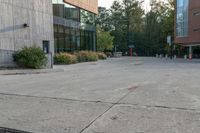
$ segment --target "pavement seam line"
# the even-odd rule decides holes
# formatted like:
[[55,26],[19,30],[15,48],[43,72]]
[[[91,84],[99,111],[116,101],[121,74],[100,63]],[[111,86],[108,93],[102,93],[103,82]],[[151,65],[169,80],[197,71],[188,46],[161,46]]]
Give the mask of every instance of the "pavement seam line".
[[[120,104],[120,100],[121,101],[125,98],[130,94],[134,92],[135,88],[134,90],[129,90],[129,89],[131,88],[129,87],[125,89],[128,89],[129,91],[122,97],[115,103],[111,106],[104,112],[91,122],[84,128],[78,133],[82,133],[87,129],[96,121],[100,118],[115,106]],[[140,87],[142,83],[140,83],[136,86]],[[146,78],[145,82],[147,80]]]
[[[120,102],[123,98],[117,103],[118,102],[114,103],[110,102],[98,101],[91,101],[83,100],[71,99],[63,98],[47,97],[33,96],[27,95],[11,94],[4,93],[0,93],[0,95],[9,96],[23,97],[36,98],[46,99],[59,100],[64,100],[69,101],[80,102],[95,103],[109,104],[116,105],[123,105],[132,106],[136,106],[151,108],[159,108],[164,109],[175,110],[190,111],[196,112],[200,112],[200,111],[199,111],[195,109],[188,108],[174,107],[165,106],[157,105],[144,105],[136,104],[124,103],[120,103]],[[124,99],[126,96],[128,95],[124,96]]]
[[200,113],[200,111],[196,110],[197,109],[185,108],[171,107],[165,106],[161,106],[157,105],[159,106],[155,105],[146,105],[134,104],[124,103],[120,103],[116,105],[132,106],[140,108],[142,107],[149,108],[160,109],[173,110],[186,111]]
[[[124,99],[126,97],[131,93],[135,91],[130,91],[128,92],[116,102],[113,104],[105,111],[96,118],[91,122],[84,128],[78,133],[82,133],[87,129],[96,121],[104,115],[109,111],[115,106],[121,103],[119,102]],[[128,87],[127,89],[129,89]],[[138,84],[138,86],[139,86],[139,85]]]
[[111,102],[96,101],[81,100],[73,99],[61,98],[51,97],[37,96],[26,95],[14,94],[0,93],[0,95],[9,96],[23,97],[30,98],[39,98],[44,99],[59,100],[72,101],[76,102],[80,102],[95,103],[110,104],[116,104]]

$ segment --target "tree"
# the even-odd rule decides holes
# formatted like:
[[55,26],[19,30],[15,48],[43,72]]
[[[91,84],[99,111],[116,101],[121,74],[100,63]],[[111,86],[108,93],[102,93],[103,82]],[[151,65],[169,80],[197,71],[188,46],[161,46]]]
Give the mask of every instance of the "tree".
[[98,21],[101,28],[105,31],[109,31],[112,36],[114,37],[113,44],[117,49],[117,51],[126,52],[128,51],[128,45],[134,45],[136,52],[140,55],[151,56],[157,53],[167,53],[168,50],[166,40],[167,35],[173,35],[174,31],[174,12],[175,0],[167,0],[163,2],[152,1],[151,5],[151,9],[148,13],[144,14],[144,10],[142,7],[142,0],[126,0],[118,1],[120,0],[115,0],[112,5],[110,9],[105,9],[105,8],[100,11],[100,17],[98,17]]
[[137,35],[142,35],[141,33],[143,30],[143,22],[144,10],[141,5],[143,1],[133,0],[123,0],[123,2],[122,2],[124,7],[123,9],[125,14],[126,26],[126,46],[133,45],[135,46],[135,50],[138,50],[140,43],[140,37]]
[[110,13],[109,10],[108,10],[104,7],[99,7],[98,10],[99,11],[98,15],[96,19],[96,24],[99,25],[100,28],[105,31],[111,31],[112,29],[111,21],[110,17]]
[[109,9],[111,16],[110,14],[111,23],[112,27],[114,27],[112,31],[111,30],[111,35],[114,36],[113,44],[117,51],[125,51],[127,50],[126,39],[126,28],[124,18],[123,8],[122,4],[118,1],[114,1],[110,9],[110,11]]
[[173,36],[174,30],[174,0],[169,0],[166,2],[167,1],[163,2],[152,1],[151,6],[151,11],[146,14],[145,17],[145,29],[144,33],[145,37],[145,41],[146,55],[155,55],[156,53],[165,54],[163,53],[168,53],[168,48],[166,48],[167,46],[166,37],[169,35]]
[[114,38],[109,34],[111,33],[107,31],[103,31],[98,25],[97,28],[97,50],[103,52],[107,51],[111,51],[113,48],[113,40]]
[[141,31],[142,30],[143,20],[144,11],[141,6],[141,2],[140,2],[137,0],[123,0],[122,2],[116,1],[113,2],[113,4],[110,9],[111,15],[112,24],[114,28],[111,33],[115,38],[114,40],[114,44],[118,49],[118,51],[126,52],[128,49],[128,45],[132,45],[136,42],[134,39],[134,35]]

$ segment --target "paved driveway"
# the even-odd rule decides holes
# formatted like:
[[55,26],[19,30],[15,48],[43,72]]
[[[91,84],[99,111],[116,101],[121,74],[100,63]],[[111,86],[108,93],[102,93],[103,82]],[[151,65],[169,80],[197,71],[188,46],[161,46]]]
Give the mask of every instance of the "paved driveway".
[[57,66],[55,67],[65,69],[65,72],[44,74],[28,75],[0,75],[0,127],[5,127],[38,133],[128,133],[200,133],[200,61],[196,60],[192,61],[188,61],[180,59],[175,60],[171,60],[141,57],[137,59],[133,58],[131,61],[129,57],[123,58],[109,59],[105,61],[100,61],[96,63],[85,63],[66,66]]

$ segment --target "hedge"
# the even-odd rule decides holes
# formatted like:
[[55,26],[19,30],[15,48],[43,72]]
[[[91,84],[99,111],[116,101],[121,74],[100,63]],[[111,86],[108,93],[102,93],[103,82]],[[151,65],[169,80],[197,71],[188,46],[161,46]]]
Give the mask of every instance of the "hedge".
[[79,63],[80,62],[88,62],[97,61],[98,60],[98,56],[97,53],[89,51],[82,51],[74,53],[77,57]]
[[77,57],[74,55],[67,53],[57,53],[59,54],[55,54],[54,59],[54,64],[64,64],[62,65],[68,64],[72,64],[77,63]]
[[13,54],[14,61],[20,66],[25,68],[29,68],[38,69],[45,67],[47,63],[47,59],[44,52],[43,51],[40,47],[34,46],[30,46],[32,47],[25,47],[18,51]]

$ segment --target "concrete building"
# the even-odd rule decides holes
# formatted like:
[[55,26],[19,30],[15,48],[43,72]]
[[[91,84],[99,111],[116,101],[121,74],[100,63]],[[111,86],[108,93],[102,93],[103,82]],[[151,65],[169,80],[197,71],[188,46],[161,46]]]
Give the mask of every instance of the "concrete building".
[[13,52],[20,49],[25,46],[37,45],[38,46],[47,50],[47,47],[49,53],[54,51],[53,25],[53,17],[52,4],[52,0],[0,0],[0,66],[6,66],[13,65],[13,61],[12,56]]
[[96,36],[95,15],[98,11],[98,0],[0,0],[0,66],[5,66],[14,65],[12,57],[13,52],[20,49],[25,46],[29,46],[34,45],[40,46],[47,54],[49,58],[50,65],[52,60],[50,57],[56,52],[67,52],[81,50],[96,50]]
[[192,58],[192,47],[195,46],[199,46],[200,44],[200,0],[176,0],[176,9],[175,28],[175,43],[177,43],[183,46],[188,47],[189,47],[189,57]]

